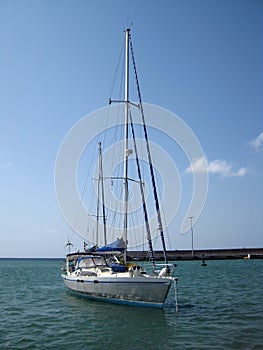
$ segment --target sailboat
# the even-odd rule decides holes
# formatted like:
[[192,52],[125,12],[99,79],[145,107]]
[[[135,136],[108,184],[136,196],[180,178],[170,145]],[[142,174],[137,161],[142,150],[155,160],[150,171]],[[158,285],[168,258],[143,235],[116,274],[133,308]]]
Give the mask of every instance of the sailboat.
[[[155,177],[149,144],[148,135],[138,81],[131,40],[130,28],[126,28],[125,33],[125,72],[124,101],[116,101],[110,100],[110,102],[120,102],[124,104],[124,131],[123,182],[123,219],[122,236],[110,244],[106,244],[106,222],[103,202],[102,205],[104,227],[105,245],[101,247],[94,246],[93,249],[86,249],[82,252],[68,253],[65,260],[65,266],[61,275],[65,284],[70,290],[83,295],[91,299],[116,303],[159,308],[163,307],[171,288],[177,281],[172,275],[173,265],[168,263],[165,242],[164,233]],[[136,155],[136,165],[142,205],[145,225],[145,230],[148,242],[152,272],[147,272],[138,263],[134,264],[128,263],[126,255],[129,239],[127,235],[129,223],[128,219],[129,183],[130,179],[128,175],[128,158],[132,151],[128,148],[128,127],[131,127],[133,138],[133,150]],[[136,139],[134,135],[134,128],[130,113],[129,86],[129,67],[130,57],[131,55],[135,76],[139,102],[137,107],[140,111],[144,133],[145,145],[147,151],[150,176],[153,189],[152,191],[163,252],[165,265],[159,271],[155,260],[148,213],[147,211],[143,180],[137,155]],[[104,194],[103,189],[103,181],[101,143],[98,144],[99,162],[98,191],[102,197],[102,203]],[[97,219],[100,214],[97,210]]]

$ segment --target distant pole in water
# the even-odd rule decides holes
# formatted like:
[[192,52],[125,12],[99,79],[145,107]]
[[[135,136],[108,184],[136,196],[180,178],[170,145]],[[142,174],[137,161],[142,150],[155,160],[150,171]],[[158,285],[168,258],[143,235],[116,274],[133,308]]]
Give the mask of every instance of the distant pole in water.
[[192,242],[192,258],[194,258],[194,254],[193,239],[193,230],[192,219],[195,217],[190,216],[192,217],[189,217],[191,221],[191,228]]
[[205,264],[204,253],[202,256],[202,265],[200,266],[207,266],[206,262]]

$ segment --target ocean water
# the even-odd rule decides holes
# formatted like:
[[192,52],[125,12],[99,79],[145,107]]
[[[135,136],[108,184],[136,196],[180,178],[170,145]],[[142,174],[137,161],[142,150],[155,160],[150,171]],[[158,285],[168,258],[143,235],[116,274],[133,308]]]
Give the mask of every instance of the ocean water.
[[243,260],[207,261],[207,267],[202,267],[200,261],[177,262],[175,276],[179,276],[178,285],[179,313],[175,312],[174,290],[168,296],[167,304],[163,310],[116,305],[103,302],[89,301],[88,299],[76,296],[66,289],[60,277],[60,260],[0,260],[0,349],[70,349],[75,350],[98,349],[200,349],[263,349],[263,260],[252,260]]

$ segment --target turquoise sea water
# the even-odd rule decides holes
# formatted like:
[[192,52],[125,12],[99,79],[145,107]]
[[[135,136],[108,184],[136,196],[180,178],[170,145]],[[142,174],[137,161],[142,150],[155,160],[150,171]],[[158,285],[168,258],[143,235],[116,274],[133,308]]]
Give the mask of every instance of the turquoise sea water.
[[175,274],[178,278],[179,313],[175,313],[174,292],[170,293],[166,307],[162,310],[124,306],[92,301],[76,296],[67,290],[60,277],[60,260],[0,260],[0,349],[72,349],[76,350],[95,349],[231,349],[263,349],[263,260],[241,260],[207,261],[208,266],[202,267],[200,261],[177,262]]

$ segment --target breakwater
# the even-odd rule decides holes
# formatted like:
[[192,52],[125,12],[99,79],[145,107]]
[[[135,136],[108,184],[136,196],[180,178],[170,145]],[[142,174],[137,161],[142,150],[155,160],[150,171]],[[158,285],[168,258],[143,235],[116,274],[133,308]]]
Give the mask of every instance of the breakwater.
[[[171,250],[167,251],[167,256],[168,260],[200,260],[204,259],[208,260],[231,259],[242,259],[246,258],[255,259],[263,259],[263,248],[238,248],[236,249],[197,249],[193,251],[191,250]],[[141,260],[141,261],[149,259],[149,251],[127,251],[127,259],[131,261],[137,260]],[[164,260],[162,251],[155,251],[155,259],[158,261],[162,261]]]

